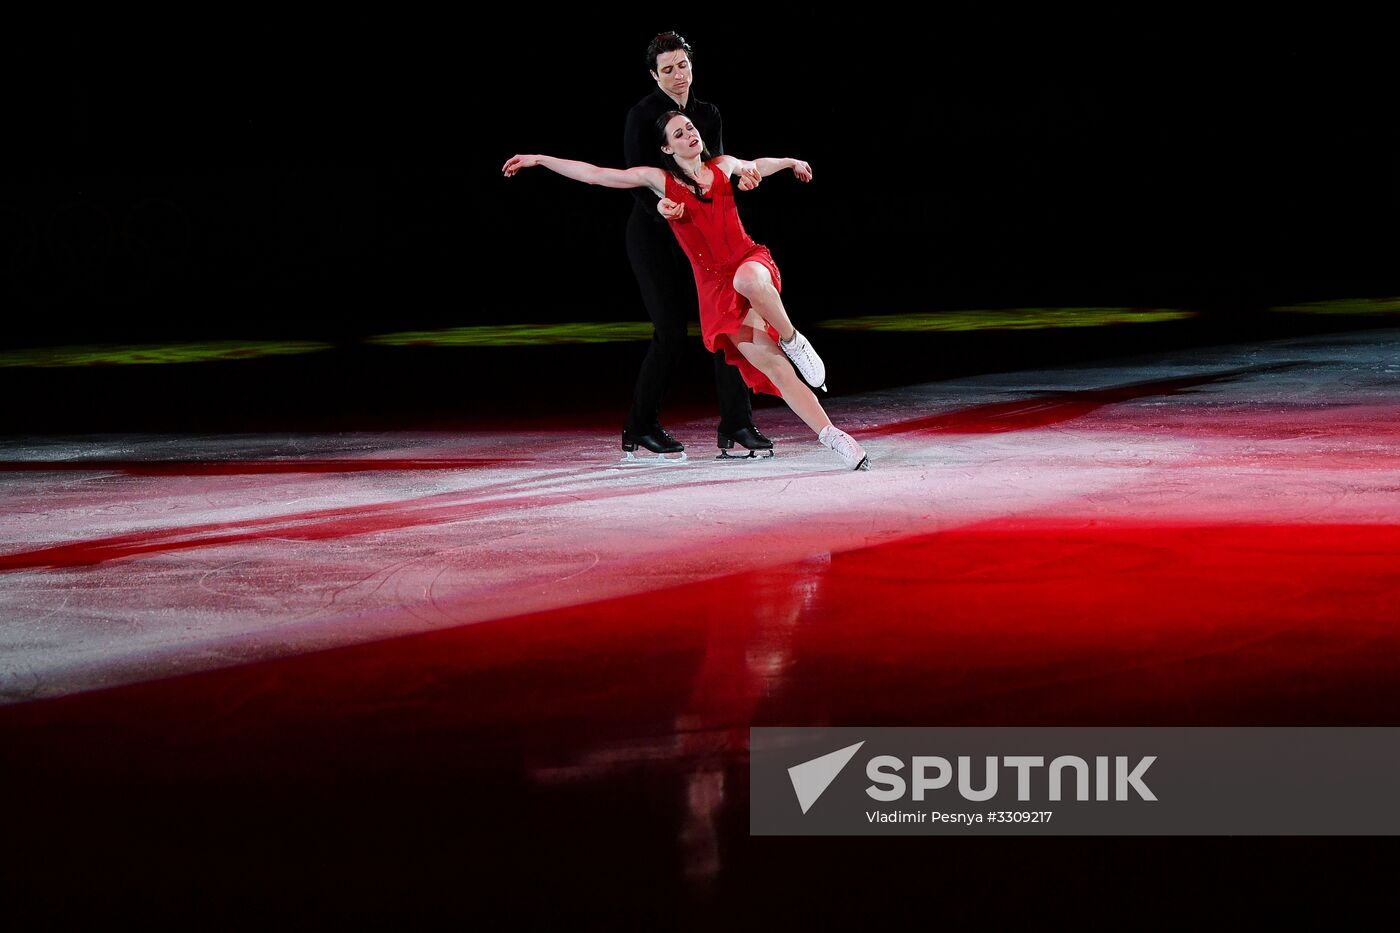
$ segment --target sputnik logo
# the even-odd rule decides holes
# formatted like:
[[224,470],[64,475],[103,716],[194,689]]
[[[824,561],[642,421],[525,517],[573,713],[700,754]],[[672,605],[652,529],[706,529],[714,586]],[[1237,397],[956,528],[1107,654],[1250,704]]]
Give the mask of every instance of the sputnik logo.
[[789,776],[804,815],[830,785],[865,743],[862,741],[817,758],[796,765],[788,769]]

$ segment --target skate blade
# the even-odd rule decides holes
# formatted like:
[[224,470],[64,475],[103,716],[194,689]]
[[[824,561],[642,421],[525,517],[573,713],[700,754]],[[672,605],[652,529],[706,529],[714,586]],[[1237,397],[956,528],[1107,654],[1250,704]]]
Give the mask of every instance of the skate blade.
[[859,464],[853,469],[856,471],[869,471],[870,468],[868,455],[863,457]]
[[726,461],[739,462],[761,459],[766,459],[774,457],[774,451],[772,449],[757,451],[751,450],[742,456],[737,456],[729,453],[723,449],[714,459],[722,462]]
[[683,464],[688,462],[688,456],[683,450],[676,455],[660,454],[650,457],[639,457],[632,451],[625,451],[618,465],[624,467],[645,467],[661,465],[670,466]]

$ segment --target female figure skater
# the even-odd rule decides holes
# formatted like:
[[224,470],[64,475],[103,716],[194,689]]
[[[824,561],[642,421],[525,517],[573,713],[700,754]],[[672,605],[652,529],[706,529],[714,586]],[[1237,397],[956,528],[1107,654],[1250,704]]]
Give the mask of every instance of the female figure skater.
[[727,156],[711,158],[693,124],[683,113],[672,111],[658,118],[658,139],[667,169],[639,166],[621,171],[543,155],[515,155],[502,168],[508,178],[523,168],[538,166],[586,183],[617,188],[649,187],[663,199],[657,207],[671,222],[672,229],[690,260],[696,279],[704,344],[712,352],[722,348],[729,363],[738,367],[746,383],[754,390],[780,396],[817,435],[820,442],[838,454],[849,469],[868,470],[868,456],[853,437],[833,425],[809,385],[825,388],[825,365],[790,321],[780,297],[781,275],[767,248],[754,242],[741,227],[728,175],[741,169],[756,170],[764,177],[789,168],[804,183],[812,178],[809,165],[794,159],[760,159],[750,163]]

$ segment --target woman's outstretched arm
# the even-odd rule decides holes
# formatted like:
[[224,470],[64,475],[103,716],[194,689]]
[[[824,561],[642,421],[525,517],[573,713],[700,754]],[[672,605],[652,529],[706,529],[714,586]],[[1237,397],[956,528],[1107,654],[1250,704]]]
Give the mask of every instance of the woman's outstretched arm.
[[727,174],[733,174],[747,168],[751,168],[765,177],[790,168],[800,181],[807,182],[812,179],[812,171],[809,164],[800,160],[788,158],[763,158],[749,162],[727,155],[716,157],[714,161]]
[[664,176],[661,169],[642,166],[626,169],[603,168],[584,162],[562,159],[545,155],[516,155],[506,162],[502,172],[509,178],[522,169],[534,166],[541,166],[569,178],[590,184],[616,188],[634,188],[647,187],[664,197]]

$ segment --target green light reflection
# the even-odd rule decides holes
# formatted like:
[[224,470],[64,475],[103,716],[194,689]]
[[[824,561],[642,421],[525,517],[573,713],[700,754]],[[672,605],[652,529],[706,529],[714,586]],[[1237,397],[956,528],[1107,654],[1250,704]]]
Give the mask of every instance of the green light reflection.
[[1353,316],[1368,315],[1386,315],[1400,313],[1400,296],[1387,298],[1369,298],[1339,299],[1273,307],[1268,310],[1278,313]]
[[[400,332],[367,338],[368,343],[382,346],[489,347],[608,343],[651,340],[653,325],[643,321],[623,322],[574,322],[554,324],[519,324],[468,326],[429,331]],[[689,329],[691,337],[699,334],[698,324],[692,324]]]
[[1197,312],[1176,309],[1132,308],[1021,308],[927,312],[896,315],[877,315],[823,321],[820,326],[827,329],[884,332],[965,331],[988,330],[1026,330],[1150,323],[1187,319],[1197,316]]
[[306,354],[332,349],[332,344],[306,341],[206,341],[156,345],[82,345],[25,349],[0,352],[0,368],[34,367],[41,368],[130,365],[188,364]]
[[[1158,322],[1193,318],[1198,312],[1172,309],[1130,308],[1032,308],[952,311],[854,317],[815,322],[813,326],[831,330],[887,332],[1023,330]],[[29,367],[44,368],[125,365],[186,364],[305,354],[332,349],[332,344],[308,341],[206,341],[158,345],[87,345],[25,349],[0,352],[0,368]],[[365,339],[368,344],[389,347],[495,347],[643,342],[652,338],[652,325],[646,321],[463,326],[436,330],[389,333]],[[1359,299],[1271,309],[1299,313],[1392,313],[1400,310],[1400,299]],[[688,327],[689,336],[699,336],[699,325],[693,322]]]

